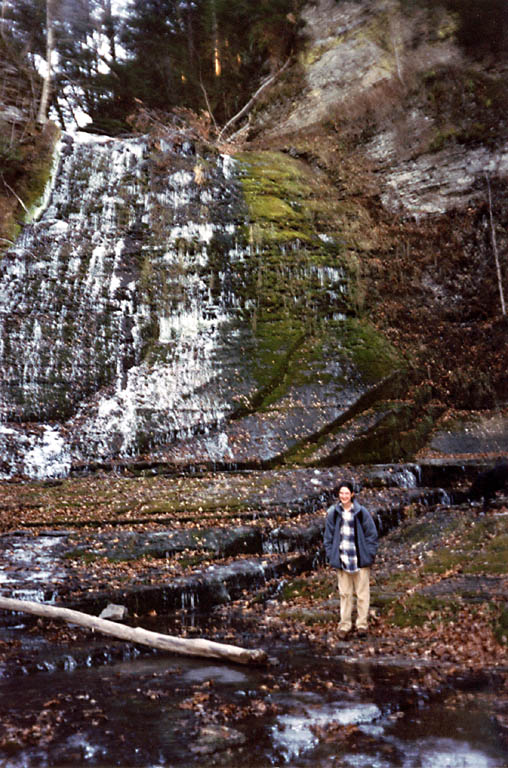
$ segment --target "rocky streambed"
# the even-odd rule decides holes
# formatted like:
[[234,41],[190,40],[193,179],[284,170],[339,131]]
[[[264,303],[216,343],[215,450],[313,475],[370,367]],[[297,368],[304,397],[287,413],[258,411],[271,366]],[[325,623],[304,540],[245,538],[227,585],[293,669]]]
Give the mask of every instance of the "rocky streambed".
[[[98,615],[110,602],[127,607],[126,623],[185,637],[201,637],[267,651],[270,663],[257,668],[179,657],[112,640],[73,626],[2,611],[0,641],[3,734],[0,745],[4,765],[182,765],[205,760],[205,765],[248,765],[455,766],[505,766],[508,759],[506,556],[508,545],[507,499],[500,495],[486,515],[465,501],[465,490],[483,462],[433,461],[404,465],[177,475],[131,465],[119,471],[44,483],[3,483],[0,594],[43,601]],[[338,598],[334,574],[324,565],[321,548],[324,511],[343,476],[354,478],[382,533],[374,579],[370,638],[341,642],[337,635]]]

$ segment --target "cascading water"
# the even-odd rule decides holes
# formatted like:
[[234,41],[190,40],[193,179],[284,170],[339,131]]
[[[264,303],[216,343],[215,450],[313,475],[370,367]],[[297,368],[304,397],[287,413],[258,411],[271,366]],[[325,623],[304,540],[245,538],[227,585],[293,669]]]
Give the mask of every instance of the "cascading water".
[[[83,142],[66,136],[60,144],[61,159],[58,181],[42,219],[26,227],[16,246],[4,257],[1,267],[0,355],[4,381],[0,404],[5,475],[11,473],[22,456],[24,474],[48,476],[67,473],[71,459],[134,454],[148,444],[218,422],[227,409],[221,380],[225,373],[216,362],[217,347],[235,342],[226,331],[232,321],[226,288],[213,284],[209,267],[210,243],[219,236],[224,241],[224,259],[215,274],[225,279],[229,263],[242,254],[228,210],[237,207],[229,157],[219,156],[209,171],[210,183],[196,182],[190,145],[179,152],[159,153],[166,163],[162,170],[148,160],[148,142],[140,139]],[[18,427],[16,423],[39,422],[30,429]],[[71,431],[73,446],[66,437]]]
[[[139,455],[171,441],[205,431],[220,423],[256,390],[248,355],[256,344],[251,316],[259,252],[248,240],[244,205],[232,158],[222,155],[200,159],[189,143],[176,147],[142,138],[121,139],[92,138],[78,135],[61,139],[59,169],[49,203],[40,220],[27,225],[18,241],[0,262],[0,367],[3,382],[0,397],[0,472],[3,478],[18,473],[37,478],[65,476],[73,463]],[[300,279],[312,279],[331,303],[344,289],[344,276],[338,268],[302,263],[292,266],[288,260],[287,269],[301,270]]]

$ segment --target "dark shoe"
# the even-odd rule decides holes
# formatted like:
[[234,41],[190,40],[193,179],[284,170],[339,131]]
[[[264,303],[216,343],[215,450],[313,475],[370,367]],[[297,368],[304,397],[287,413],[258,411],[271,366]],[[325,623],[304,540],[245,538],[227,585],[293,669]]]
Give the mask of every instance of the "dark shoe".
[[346,640],[350,635],[351,634],[350,631],[339,631],[338,636],[339,640]]
[[365,639],[368,637],[368,633],[367,630],[361,629],[362,630],[357,630],[356,635],[358,639]]

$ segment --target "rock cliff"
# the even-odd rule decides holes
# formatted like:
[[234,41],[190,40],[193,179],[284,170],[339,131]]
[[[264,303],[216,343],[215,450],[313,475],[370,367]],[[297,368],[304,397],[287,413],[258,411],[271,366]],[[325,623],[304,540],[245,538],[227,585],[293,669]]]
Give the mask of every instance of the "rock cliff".
[[[506,318],[501,315],[500,289],[507,292],[507,211],[508,146],[506,57],[492,39],[488,55],[484,13],[469,19],[465,7],[435,3],[419,4],[378,0],[340,3],[321,0],[306,9],[307,46],[293,72],[251,120],[251,141],[265,147],[278,146],[327,172],[334,183],[341,204],[348,206],[348,226],[357,226],[356,252],[364,285],[366,312],[398,348],[408,354],[420,384],[426,383],[429,401],[464,410],[505,409],[508,396],[506,365],[508,346]],[[499,35],[506,35],[507,14],[498,18]],[[502,265],[500,279],[496,272],[495,249]]]

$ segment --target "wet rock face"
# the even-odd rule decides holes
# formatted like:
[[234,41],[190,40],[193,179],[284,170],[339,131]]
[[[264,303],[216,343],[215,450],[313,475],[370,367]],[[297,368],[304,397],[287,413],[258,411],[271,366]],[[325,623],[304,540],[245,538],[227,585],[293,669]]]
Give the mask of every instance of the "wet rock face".
[[[232,293],[231,280],[235,261],[243,258],[242,236],[233,223],[240,208],[238,190],[230,181],[231,161],[223,156],[210,161],[206,183],[202,172],[196,184],[197,160],[190,145],[174,152],[170,146],[153,153],[145,140],[78,142],[65,138],[62,143],[58,181],[42,220],[26,228],[19,242],[2,260],[1,364],[5,379],[0,406],[3,422],[67,422],[66,434],[72,433],[72,450],[65,434],[48,426],[21,431],[13,426],[2,429],[4,472],[19,467],[20,456],[27,474],[66,474],[72,455],[98,456],[137,453],[150,444],[196,428],[212,425],[232,408],[231,397],[249,390],[248,376],[242,375],[240,345],[245,334],[237,326],[242,302]],[[43,456],[52,457],[42,470]],[[18,461],[11,452],[17,443]]]
[[[66,137],[62,143],[58,181],[43,220],[26,228],[21,239],[2,261],[3,337],[8,339],[3,348],[2,366],[9,376],[1,407],[4,421],[61,420],[75,414],[81,402],[110,385],[136,391],[135,377],[143,383],[136,389],[145,391],[145,407],[150,408],[148,391],[156,398],[163,386],[165,360],[187,359],[181,367],[177,392],[173,386],[168,402],[181,398],[210,379],[210,360],[206,350],[212,346],[227,313],[228,298],[219,281],[212,291],[211,276],[202,274],[208,262],[209,245],[216,233],[223,238],[224,265],[217,264],[213,273],[226,279],[231,266],[225,257],[238,243],[226,233],[229,208],[234,207],[235,188],[227,183],[228,159],[220,158],[211,172],[208,186],[194,184],[194,157],[187,159],[166,151],[163,178],[145,141],[79,143]],[[115,421],[114,414],[126,403],[111,393],[97,405],[96,421],[111,429]],[[118,449],[129,449],[117,417],[115,437]],[[143,366],[149,349],[159,366]],[[134,367],[137,375],[128,377]]]
[[199,157],[191,145],[152,144],[146,139],[118,140],[63,136],[59,164],[47,210],[28,227],[0,264],[0,365],[4,380],[0,402],[0,446],[3,476],[19,473],[39,478],[65,476],[74,465],[157,452],[175,464],[269,462],[338,419],[397,365],[396,356],[377,334],[345,314],[355,290],[347,260],[341,257],[342,243],[328,231],[329,186],[301,163],[278,153],[244,156],[235,161],[226,156]]

